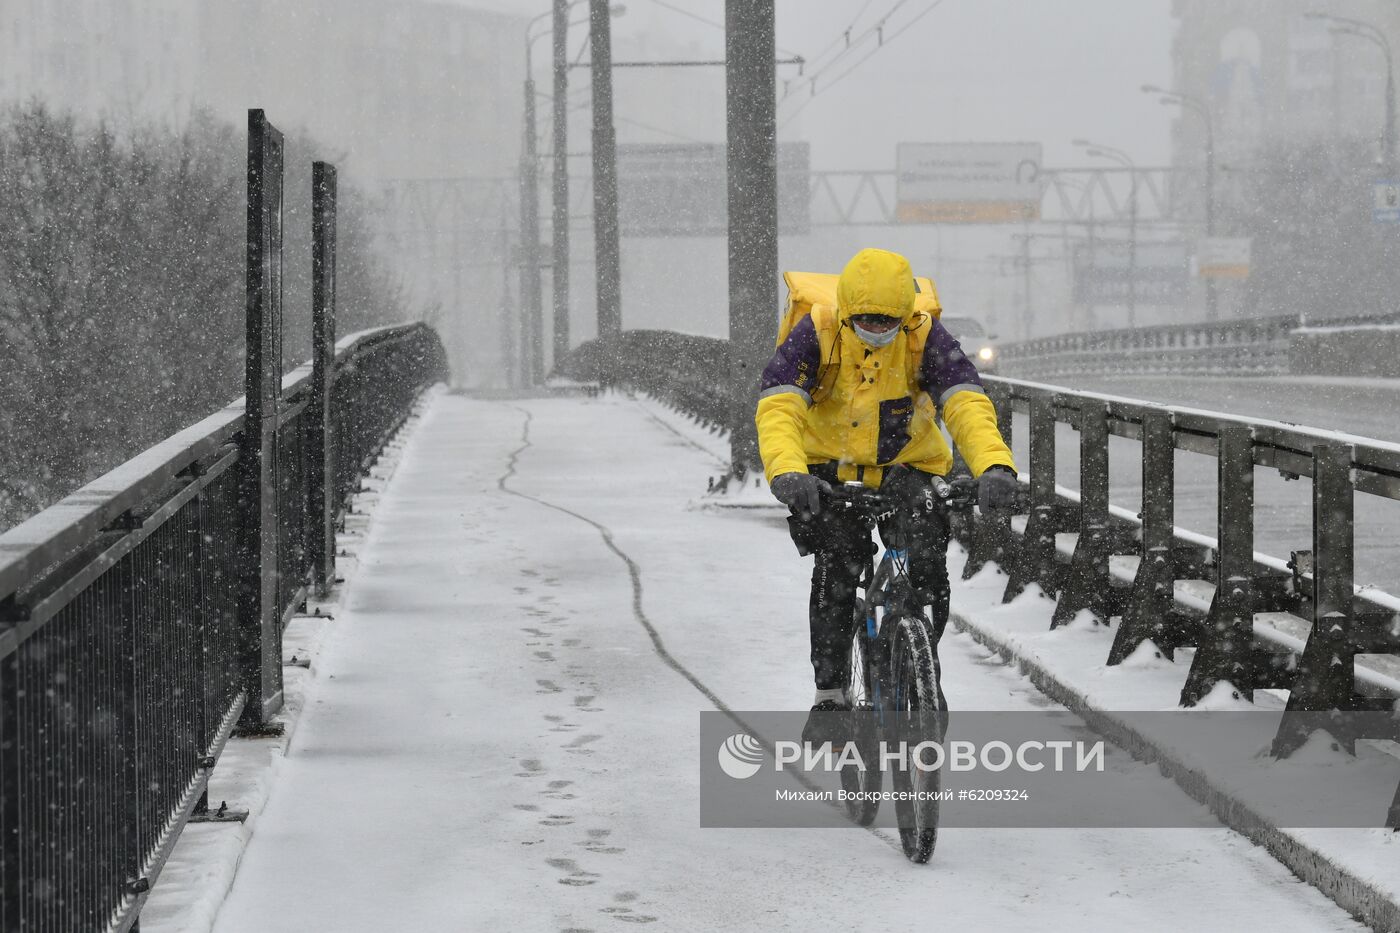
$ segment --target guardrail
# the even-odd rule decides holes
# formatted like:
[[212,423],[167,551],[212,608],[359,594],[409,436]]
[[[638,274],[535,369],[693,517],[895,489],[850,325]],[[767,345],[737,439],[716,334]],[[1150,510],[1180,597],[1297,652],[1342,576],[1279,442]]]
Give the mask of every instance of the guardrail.
[[[969,549],[967,576],[994,560],[1009,576],[1004,597],[1009,601],[1034,582],[1057,601],[1054,626],[1086,609],[1104,621],[1122,617],[1107,663],[1118,664],[1148,638],[1170,657],[1178,648],[1196,648],[1180,703],[1191,705],[1226,680],[1247,697],[1262,688],[1287,689],[1289,711],[1338,711],[1337,736],[1354,744],[1357,737],[1400,739],[1400,719],[1392,735],[1362,736],[1345,713],[1393,709],[1400,692],[1400,662],[1356,665],[1356,655],[1400,655],[1400,600],[1370,588],[1359,592],[1353,583],[1353,521],[1359,495],[1400,499],[1400,445],[1278,423],[1158,405],[1004,378],[985,378],[1005,436],[1011,439],[1015,411],[1027,414],[1030,456],[1017,517],[979,518],[959,531]],[[711,424],[723,424],[722,341],[661,332],[630,332],[609,346],[587,345],[569,361],[575,378],[596,378],[646,391]],[[1312,548],[1293,552],[1287,562],[1254,551],[1254,470],[1257,465],[1313,479]],[[1217,458],[1219,510],[1213,539],[1174,526],[1174,452],[1177,448]],[[1143,499],[1141,515],[1109,504],[1109,443],[1110,434],[1141,442]],[[1080,491],[1062,491],[1055,485],[1055,424],[1066,423],[1079,432]],[[1274,752],[1286,756],[1300,740],[1286,716]],[[1399,798],[1390,817],[1400,827]]]
[[1183,375],[1206,374],[1256,375],[1289,372],[1290,333],[1308,323],[1341,326],[1400,322],[1400,314],[1391,314],[1311,319],[1299,314],[1215,322],[1203,322],[1056,335],[1003,345],[1000,349],[1002,371],[1011,375],[1044,378],[1085,374],[1142,374]]
[[606,386],[625,385],[646,392],[698,420],[714,431],[727,429],[732,409],[724,388],[730,365],[728,342],[721,339],[656,330],[632,330],[623,332],[606,345],[596,340],[586,342],[574,350],[557,368],[562,375],[583,381],[596,381]]
[[[238,586],[248,572],[234,544],[251,503],[239,494],[245,403],[241,400],[141,454],[0,537],[0,926],[3,930],[70,931],[129,928],[186,819],[201,801],[211,769],[244,709],[251,665],[264,665],[238,615]],[[432,329],[417,324],[366,331],[341,340],[334,352],[328,459],[309,457],[318,421],[311,364],[284,377],[279,412],[276,498],[280,544],[276,566],[263,568],[264,585],[273,584],[285,619],[304,604],[314,574],[308,542],[318,522],[331,521],[355,489],[356,479],[408,413],[419,392],[446,372],[442,347]],[[327,461],[335,464],[331,498],[319,502],[307,493]]]
[[261,110],[249,111],[248,159],[247,316],[244,398],[141,454],[0,536],[0,929],[57,932],[130,930],[186,821],[207,807],[208,778],[230,734],[277,734],[273,716],[282,704],[282,631],[313,590],[324,593],[334,581],[335,525],[360,476],[409,413],[420,391],[447,375],[444,349],[436,333],[422,323],[380,328],[335,340],[336,170],[326,162],[313,164],[313,362],[282,375],[283,140]]

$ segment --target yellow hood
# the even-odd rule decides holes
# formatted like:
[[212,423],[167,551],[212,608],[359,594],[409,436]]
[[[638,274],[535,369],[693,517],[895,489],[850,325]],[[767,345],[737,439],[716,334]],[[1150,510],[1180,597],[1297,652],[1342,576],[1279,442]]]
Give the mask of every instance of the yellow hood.
[[880,249],[866,248],[856,254],[845,267],[840,276],[837,288],[837,302],[840,319],[844,321],[857,314],[881,314],[907,320],[913,316],[916,291],[910,263],[901,255]]

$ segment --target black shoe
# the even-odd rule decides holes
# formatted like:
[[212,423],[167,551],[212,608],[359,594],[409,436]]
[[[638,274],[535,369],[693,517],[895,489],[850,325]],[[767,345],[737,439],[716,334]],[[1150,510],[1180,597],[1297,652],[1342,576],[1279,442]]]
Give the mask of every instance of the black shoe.
[[832,743],[834,748],[844,744],[849,738],[850,727],[849,718],[838,714],[849,713],[851,709],[849,703],[831,700],[823,700],[812,706],[802,734],[803,742],[814,747],[827,743]]

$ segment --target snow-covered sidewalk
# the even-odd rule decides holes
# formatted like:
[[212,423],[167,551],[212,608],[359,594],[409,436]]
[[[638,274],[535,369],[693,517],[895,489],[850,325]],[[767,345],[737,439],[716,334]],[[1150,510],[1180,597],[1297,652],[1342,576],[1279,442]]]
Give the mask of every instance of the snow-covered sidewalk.
[[[650,406],[624,397],[483,401],[444,394],[432,402],[380,504],[344,609],[326,635],[302,717],[216,923],[218,933],[313,931],[605,930],[625,921],[664,930],[839,929],[1092,930],[1348,930],[1361,928],[1317,891],[1299,882],[1259,848],[1229,830],[946,830],[930,866],[910,866],[890,833],[862,830],[719,830],[698,827],[699,712],[721,703],[733,709],[802,709],[811,698],[805,618],[810,561],[797,557],[779,516],[761,510],[718,513],[691,508],[719,464],[706,440]],[[1030,683],[969,637],[950,632],[942,646],[946,685],[956,709],[1031,710],[1052,705]],[[1160,777],[1163,794],[1181,793]]]

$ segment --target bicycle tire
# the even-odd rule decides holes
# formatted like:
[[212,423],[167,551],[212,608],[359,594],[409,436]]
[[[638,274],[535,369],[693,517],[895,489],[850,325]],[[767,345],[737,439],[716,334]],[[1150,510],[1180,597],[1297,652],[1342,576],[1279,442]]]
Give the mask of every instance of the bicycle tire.
[[853,622],[849,655],[849,697],[852,709],[850,741],[854,742],[865,767],[848,764],[841,768],[840,777],[843,791],[860,796],[847,797],[845,804],[848,817],[859,826],[870,826],[877,816],[880,802],[877,796],[882,787],[883,777],[879,756],[879,731],[876,727],[874,714],[875,688],[878,680],[870,650],[872,643],[867,632],[864,608],[858,605]]
[[[939,663],[926,619],[901,613],[897,617],[885,619],[892,631],[888,661],[888,707],[894,711],[894,721],[901,724],[904,736],[933,737],[941,742],[947,715],[939,685]],[[898,796],[915,792],[924,795],[923,799],[896,799],[896,818],[904,853],[911,862],[922,865],[929,860],[937,844],[939,813],[938,792],[941,787],[941,772],[917,770],[907,754],[902,766],[891,769],[892,784]]]

